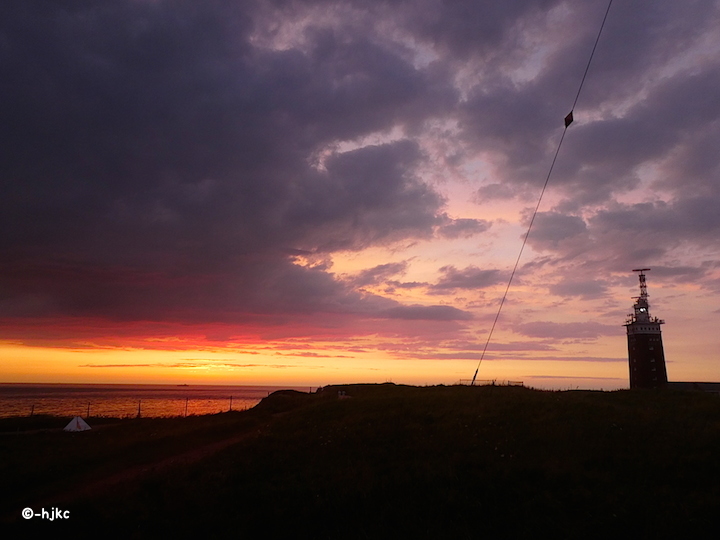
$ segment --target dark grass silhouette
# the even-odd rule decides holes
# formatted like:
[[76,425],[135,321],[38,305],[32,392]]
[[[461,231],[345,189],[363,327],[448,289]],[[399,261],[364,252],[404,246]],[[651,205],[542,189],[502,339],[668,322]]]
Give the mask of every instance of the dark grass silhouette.
[[[107,527],[132,537],[208,534],[253,538],[283,535],[319,538],[489,538],[549,534],[558,537],[599,537],[618,532],[641,536],[697,533],[714,528],[720,503],[720,399],[700,393],[619,391],[615,392],[544,392],[515,387],[412,387],[387,384],[328,387],[316,395],[287,391],[272,394],[251,411],[207,417],[130,421],[105,428],[106,436],[90,439],[54,433],[57,452],[40,457],[43,474],[33,476],[34,487],[25,489],[22,502],[32,506],[33,497],[78,493],[64,504],[72,511],[74,529],[85,532]],[[14,483],[19,486],[30,464],[19,457],[51,434],[2,437],[3,451],[15,454]],[[145,463],[148,470],[89,497],[79,487],[95,478]],[[168,465],[170,457],[241,435],[232,444]],[[90,473],[78,476],[62,469],[63,456],[77,450]],[[15,525],[36,527],[49,525],[34,522]],[[352,397],[338,400],[339,389]],[[3,508],[15,501],[5,499]]]

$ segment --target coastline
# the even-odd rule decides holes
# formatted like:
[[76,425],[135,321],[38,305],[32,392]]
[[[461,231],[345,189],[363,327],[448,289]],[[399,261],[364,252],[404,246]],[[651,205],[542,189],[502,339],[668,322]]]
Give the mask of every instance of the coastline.
[[117,417],[121,418],[138,416],[155,417],[181,416],[214,413],[232,410],[244,410],[252,407],[271,393],[289,387],[252,385],[183,385],[161,384],[116,384],[88,383],[84,384],[52,383],[0,383],[0,418],[46,414],[64,417],[83,416]]

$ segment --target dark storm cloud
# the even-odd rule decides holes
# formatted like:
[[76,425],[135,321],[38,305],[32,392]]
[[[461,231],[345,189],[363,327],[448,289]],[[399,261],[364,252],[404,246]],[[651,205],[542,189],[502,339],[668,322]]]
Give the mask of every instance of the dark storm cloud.
[[[716,64],[699,73],[684,73],[662,82],[649,89],[645,98],[629,108],[622,117],[609,118],[577,127],[568,137],[555,181],[581,191],[572,196],[580,202],[598,197],[607,198],[614,192],[621,192],[637,186],[639,178],[637,168],[650,162],[683,159],[671,157],[676,153],[687,154],[693,146],[693,165],[689,168],[696,185],[699,176],[703,176],[701,183],[706,184],[708,173],[717,175],[718,163],[717,153],[706,145],[717,132],[716,122],[720,119],[720,105],[712,90],[720,85],[720,64]],[[687,178],[665,179],[664,185],[678,189],[687,188]],[[685,175],[686,166],[676,167],[675,172]]]
[[[565,263],[580,264],[583,271],[625,273],[634,268],[647,266],[658,269],[657,277],[672,282],[701,280],[715,264],[713,253],[719,246],[720,219],[717,211],[720,199],[688,193],[668,202],[661,201],[631,204],[610,204],[593,212],[586,219],[556,211],[539,213],[528,242],[535,249],[551,253],[555,263],[554,272],[562,274]],[[575,278],[569,275],[578,271],[576,266],[568,266],[568,277],[550,288],[551,292],[563,296],[575,296]],[[691,264],[682,264],[676,252],[687,247],[707,254],[705,261],[700,257]],[[603,295],[603,287],[593,289],[592,293],[580,286],[577,291],[587,298]]]
[[577,216],[567,215],[554,211],[539,214],[528,241],[533,248],[551,252],[560,260],[584,261],[585,265],[590,264],[594,271],[601,269],[617,272],[625,272],[638,266],[651,266],[662,270],[659,275],[671,277],[685,274],[701,277],[714,262],[710,259],[703,263],[707,268],[678,263],[673,250],[692,245],[693,249],[714,251],[719,245],[720,219],[717,209],[720,204],[720,196],[716,200],[712,195],[703,196],[687,193],[669,202],[660,201],[630,204],[611,204],[594,212],[585,220]]
[[[423,77],[399,57],[365,42],[338,42],[323,34],[310,52],[253,50],[243,38],[248,29],[247,18],[216,7],[197,7],[192,3],[127,3],[110,3],[97,10],[47,13],[36,36],[24,34],[18,21],[7,22],[6,71],[14,92],[2,105],[10,118],[3,142],[10,158],[3,164],[5,178],[13,180],[12,190],[3,200],[11,234],[4,236],[4,244],[38,242],[117,253],[113,248],[155,249],[170,242],[187,245],[212,257],[214,250],[252,251],[274,245],[310,244],[309,248],[354,248],[397,232],[428,234],[442,199],[411,177],[418,152],[410,142],[365,149],[331,157],[326,172],[316,171],[306,163],[309,152],[330,140],[352,137],[393,125],[402,115],[403,105],[422,99]],[[358,219],[368,220],[349,238],[306,238],[320,224],[342,229]],[[396,217],[395,205],[409,203],[408,213]],[[24,14],[10,14],[24,21],[36,15],[29,6]],[[102,225],[102,239],[92,236],[97,226]],[[29,215],[36,217],[18,227],[17,222]]]
[[[708,69],[701,63],[708,60],[714,61],[711,56],[701,54],[704,59],[699,61],[683,56],[694,47],[701,46],[696,52],[705,53],[704,43],[698,41],[699,36],[715,36],[719,13],[717,1],[702,0],[684,4],[670,1],[639,0],[632,2],[617,2],[613,3],[589,76],[587,88],[583,88],[583,95],[580,103],[588,107],[603,103],[619,102],[628,97],[634,98],[638,92],[668,78],[684,79],[694,71]],[[607,4],[599,3],[585,8],[583,19],[586,35],[585,39],[591,43],[599,26],[599,17]],[[681,69],[676,73],[664,71],[667,66]],[[588,54],[589,48],[578,53]],[[583,68],[586,59],[582,59]]]
[[634,232],[638,231],[658,237],[664,237],[671,242],[680,240],[704,242],[714,242],[720,230],[720,212],[718,212],[717,200],[709,197],[695,196],[690,194],[669,204],[664,202],[648,203],[640,203],[632,205],[619,205],[598,212],[590,221],[591,226],[603,233],[616,232]]
[[327,173],[318,173],[320,177],[301,186],[288,203],[289,208],[283,230],[303,231],[305,235],[296,241],[305,248],[323,251],[333,251],[343,249],[359,249],[380,243],[411,237],[432,237],[434,226],[443,222],[445,216],[437,214],[443,203],[441,197],[428,186],[416,180],[412,175],[414,164],[419,158],[416,145],[408,141],[378,146],[370,146],[333,156],[326,163]]
[[462,0],[451,2],[444,2],[437,0],[427,0],[407,3],[406,25],[422,39],[428,40],[441,50],[446,52],[454,58],[465,60],[478,54],[485,57],[497,54],[497,47],[504,44],[513,37],[513,31],[519,20],[529,15],[534,15],[559,3],[557,0],[531,0],[505,3]]
[[232,260],[221,270],[189,273],[182,270],[165,269],[152,271],[102,265],[16,263],[7,265],[3,278],[6,296],[0,310],[0,316],[21,317],[44,316],[97,316],[118,320],[156,320],[206,322],[245,322],[254,313],[295,313],[319,311],[340,312],[385,308],[394,303],[375,297],[364,297],[349,290],[324,271],[295,265],[275,257],[269,257],[265,260],[249,258]]
[[0,55],[3,72],[1,113],[3,118],[0,217],[1,316],[96,315],[118,319],[210,321],[243,321],[243,314],[311,311],[376,312],[397,303],[357,294],[322,268],[293,265],[293,255],[358,249],[408,238],[430,238],[441,225],[458,233],[481,230],[481,222],[448,222],[442,197],[414,175],[423,158],[417,144],[406,139],[340,153],[331,149],[319,168],[310,158],[333,141],[350,139],[431,114],[454,93],[449,85],[436,84],[391,48],[381,47],[363,35],[313,27],[305,32],[306,48],[262,49],[251,44],[250,35],[256,25],[253,2],[151,2],[28,2],[2,5]]
[[[355,283],[334,277],[328,264],[315,262],[334,253],[419,239],[468,237],[488,230],[489,221],[449,217],[443,196],[423,179],[432,163],[426,142],[430,121],[441,120],[458,127],[447,139],[465,159],[486,159],[491,174],[478,189],[479,201],[532,194],[541,186],[603,14],[604,3],[565,3],[558,0],[419,2],[237,2],[151,1],[45,2],[32,0],[0,4],[0,149],[0,317],[101,316],[116,320],[220,321],[240,323],[257,316],[327,312],[403,319],[466,320],[468,313],[449,306],[407,306],[354,288],[387,281],[395,267],[383,264],[358,275]],[[666,268],[683,268],[669,254],[679,244],[718,246],[720,102],[716,98],[720,77],[717,55],[703,50],[698,36],[712,36],[718,22],[718,2],[641,2],[615,3],[549,188],[566,197],[554,209],[539,214],[528,243],[555,262],[583,257],[617,271],[660,260]],[[447,265],[430,292],[482,288],[502,281],[497,271]],[[644,183],[669,195],[662,200],[650,196],[621,204],[612,198]],[[588,284],[559,280],[554,293],[573,296]],[[390,288],[419,288],[425,283],[393,281]],[[643,179],[643,166],[660,170],[651,183]]]
[[[720,6],[711,0],[685,4],[647,1],[613,4],[576,109],[550,180],[549,190],[565,198],[550,211],[539,214],[527,242],[536,250],[552,254],[556,276],[577,270],[564,267],[566,261],[581,261],[592,271],[626,272],[637,266],[682,266],[673,251],[685,246],[714,253],[720,245],[717,209],[720,205],[720,154],[716,149],[720,134],[720,101],[716,98],[720,80],[720,64],[716,53]],[[569,111],[606,6],[599,3],[575,3],[555,11],[524,9],[513,26],[498,27],[496,47],[504,52],[501,62],[488,57],[477,63],[477,82],[467,90],[467,99],[459,103],[461,138],[487,160],[494,173],[476,191],[479,203],[511,198],[534,199],[540,191],[562,132],[562,119]],[[528,74],[518,70],[508,43],[530,55],[534,51],[523,44],[525,39],[536,40],[537,72]],[[617,203],[616,197],[640,188],[632,197],[637,203]],[[552,292],[575,297],[574,287],[557,285]],[[524,32],[514,33],[520,25]]]
[[[578,105],[550,184],[552,188],[565,190],[574,210],[588,204],[603,203],[615,195],[639,185],[638,167],[654,160],[667,160],[677,166],[676,185],[687,185],[686,172],[691,172],[701,185],[707,186],[707,172],[717,177],[718,159],[715,145],[720,104],[715,97],[720,75],[717,56],[704,50],[701,37],[716,35],[720,7],[713,1],[694,2],[692,8],[678,3],[643,1],[613,5]],[[466,139],[491,155],[492,163],[504,181],[480,188],[479,199],[505,198],[514,193],[524,193],[529,184],[539,191],[562,130],[562,119],[570,109],[604,11],[599,2],[568,5],[553,27],[549,21],[543,44],[547,52],[539,61],[542,65],[536,76],[518,79],[500,72],[478,82],[462,105],[461,123]],[[529,10],[522,16],[528,31],[546,17],[548,13]]]

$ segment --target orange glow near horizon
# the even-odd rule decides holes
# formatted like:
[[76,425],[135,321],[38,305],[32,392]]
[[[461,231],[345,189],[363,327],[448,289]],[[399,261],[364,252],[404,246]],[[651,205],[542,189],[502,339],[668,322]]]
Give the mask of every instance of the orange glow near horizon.
[[[321,386],[331,384],[374,382],[390,382],[421,385],[452,384],[471,378],[478,360],[431,360],[399,359],[377,352],[352,358],[343,357],[341,362],[327,362],[328,358],[263,355],[251,355],[230,352],[198,351],[89,350],[66,350],[6,344],[0,346],[0,353],[5,359],[1,374],[2,382],[162,384],[175,384],[292,385]],[[478,381],[496,381],[517,380],[532,385],[527,378],[529,362],[489,361],[484,362]],[[551,362],[544,365],[548,376],[555,377],[567,372],[568,362]],[[605,387],[614,386],[606,382]]]
[[[425,260],[412,259],[406,271],[394,278],[399,282],[425,282],[423,286],[390,291],[381,283],[362,287],[363,294],[391,297],[407,306],[451,305],[473,315],[469,320],[424,320],[381,318],[319,313],[288,319],[260,316],[243,325],[219,323],[184,324],[136,321],[128,323],[76,318],[34,321],[14,330],[11,323],[6,328],[25,338],[0,342],[0,382],[220,384],[310,386],[359,382],[391,382],[413,384],[452,384],[472,378],[505,284],[501,283],[440,296],[428,285],[437,282],[440,256],[454,262],[450,241],[435,256],[424,245]],[[626,340],[622,326],[633,290],[623,284],[613,287],[602,299],[568,299],[542,293],[547,289],[540,277],[521,274],[513,286],[477,378],[481,381],[519,381],[538,388],[627,388]],[[663,331],[670,380],[716,380],[716,361],[706,353],[709,341],[717,340],[713,326],[712,309],[701,290],[690,285],[663,287],[653,283],[651,289],[652,313],[668,321]],[[334,273],[337,279],[349,278],[375,263],[408,261],[408,250],[396,255],[378,248],[369,251],[367,258],[348,253],[335,259]],[[552,332],[563,325],[580,325],[600,333],[567,337]],[[536,320],[547,326],[539,331],[532,326]]]
[[[0,343],[0,355],[3,359],[0,371],[0,382],[124,383],[133,384],[219,384],[293,386],[321,386],[329,384],[372,382],[389,382],[424,385],[451,384],[470,379],[478,363],[479,351],[462,356],[436,349],[423,348],[408,341],[407,351],[400,350],[399,344],[387,350],[369,348],[369,338],[350,353],[350,343],[341,344],[319,343],[315,350],[307,341],[283,345],[278,343],[240,350],[231,348],[188,348],[180,350],[125,348],[76,348],[36,347],[13,343]],[[525,385],[541,388],[599,388],[610,389],[627,387],[626,343],[621,326],[617,335],[586,342],[568,343],[562,351],[529,351],[505,352],[493,350],[492,344],[478,374],[478,381],[522,381]],[[703,354],[703,347],[684,339],[674,330],[664,333],[670,380],[712,380],[715,363]],[[511,335],[500,332],[497,339],[508,342]],[[687,352],[681,358],[677,352],[682,350]],[[476,344],[485,344],[483,336]]]

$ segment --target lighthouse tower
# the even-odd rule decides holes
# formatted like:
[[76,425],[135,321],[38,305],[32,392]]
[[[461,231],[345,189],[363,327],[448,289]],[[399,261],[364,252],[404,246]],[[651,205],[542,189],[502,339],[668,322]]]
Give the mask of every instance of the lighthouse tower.
[[630,382],[630,388],[662,388],[668,383],[660,325],[665,321],[650,317],[645,272],[651,270],[648,268],[632,270],[639,273],[640,289],[640,296],[635,298],[636,302],[633,307],[634,312],[629,314],[625,325],[627,330]]

